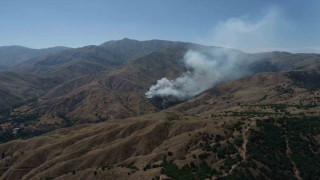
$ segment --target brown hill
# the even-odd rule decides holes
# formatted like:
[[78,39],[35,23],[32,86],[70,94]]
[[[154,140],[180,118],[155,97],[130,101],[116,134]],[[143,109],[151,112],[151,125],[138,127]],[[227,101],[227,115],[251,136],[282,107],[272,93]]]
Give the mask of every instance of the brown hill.
[[[94,81],[99,82],[100,80],[109,71],[136,57],[141,56],[156,51],[165,49],[169,47],[188,47],[194,45],[190,43],[163,41],[160,40],[140,41],[124,39],[123,40],[106,42],[100,46],[89,46],[81,48],[68,50],[56,53],[45,55],[28,60],[12,68],[11,70],[15,71],[15,74],[21,74],[18,76],[23,76],[23,74],[34,74],[34,77],[50,77],[51,84],[57,85],[63,82],[67,81],[64,85],[59,86],[58,90],[53,90],[43,98],[51,97],[56,99],[51,101],[56,101],[59,96],[56,92],[68,92],[71,88],[75,89],[86,82],[88,83],[94,80],[92,78],[98,78]],[[10,102],[9,104],[4,98],[0,100],[0,104],[6,104],[6,107],[0,107],[0,110],[8,114],[7,109],[11,109],[13,104],[17,104],[26,103],[27,98],[19,100],[15,95],[7,92],[6,86],[0,87],[0,90]],[[56,110],[56,106],[63,104],[64,102],[54,103],[50,109],[54,111],[55,115],[60,114],[60,111]],[[63,110],[63,112],[71,112],[77,104],[73,99],[72,101],[75,105],[73,106],[68,103],[71,107]],[[11,83],[11,86],[19,86],[19,84],[14,84],[18,81],[13,80],[5,83]],[[133,111],[127,112],[125,107],[125,112],[121,111],[120,113],[133,115]],[[119,97],[114,98],[110,96],[110,101],[118,101]],[[97,90],[102,91],[106,89],[102,86],[99,86]],[[84,98],[85,92],[81,92],[80,98]],[[45,92],[43,92],[37,96],[33,96],[32,98],[37,98]],[[52,86],[44,90],[47,91],[55,86]],[[21,93],[29,93],[21,91],[28,89],[21,89],[20,87]],[[27,81],[26,81],[24,86],[28,86]],[[79,82],[78,78],[79,78],[84,82]],[[64,117],[66,113],[61,113]],[[75,79],[74,81],[69,81],[68,80]],[[90,113],[91,117],[97,117],[92,115]],[[43,83],[40,81],[35,83]],[[82,91],[81,87],[78,91]],[[119,106],[123,109],[122,105]],[[33,115],[36,117],[39,115]]]
[[[177,77],[186,71],[182,61],[184,54],[190,47],[187,48],[173,47],[162,51],[152,53],[128,62],[120,67],[108,72],[103,72],[69,81],[58,86],[45,95],[29,110],[22,113],[31,114],[40,114],[41,118],[48,122],[52,119],[62,125],[67,121],[80,122],[93,122],[114,119],[131,117],[157,111],[157,107],[152,104],[150,100],[145,98],[145,93],[149,88],[153,84],[159,79],[166,76],[170,79]],[[320,66],[319,55],[307,54],[295,54],[275,52],[264,54],[255,54],[251,55],[243,54],[243,60],[248,62],[249,74],[262,72],[298,69],[312,69]],[[206,49],[197,48],[203,51],[210,50],[210,48]],[[44,123],[41,119],[39,122]]]
[[[243,179],[252,179],[264,177],[268,179],[294,179],[318,177],[317,170],[313,167],[318,167],[319,131],[319,74],[320,56],[315,54],[293,54],[282,52],[247,54],[230,50],[240,55],[239,61],[244,62],[241,67],[248,68],[248,74],[242,75],[258,74],[223,83],[183,103],[157,113],[157,108],[144,94],[159,78],[166,77],[173,80],[187,70],[181,61],[187,50],[192,49],[205,53],[213,48],[187,44],[168,46],[166,41],[164,45],[152,44],[158,41],[147,41],[145,46],[142,42],[125,39],[121,41],[110,42],[100,46],[90,46],[75,50],[70,50],[30,61],[26,64],[16,67],[18,71],[32,71],[53,79],[42,79],[37,76],[27,75],[23,78],[21,74],[3,75],[5,80],[14,84],[31,84],[30,88],[23,88],[12,95],[27,92],[27,96],[20,97],[37,97],[48,92],[35,101],[15,109],[1,126],[0,142],[4,142],[16,138],[38,137],[22,140],[16,140],[0,145],[3,158],[0,165],[2,179],[73,179],[146,179],[170,177],[176,179],[234,178]],[[66,126],[73,126],[41,135],[46,131]],[[63,82],[51,90],[53,80]],[[105,121],[109,121],[96,124],[78,124],[89,122]]]
[[0,110],[10,108],[15,105],[25,102],[25,101],[34,99],[39,97],[56,85],[59,82],[50,78],[42,77],[42,78],[34,75],[19,73],[1,71],[0,74]]
[[164,51],[152,53],[146,56],[140,58],[110,72],[104,72],[89,76],[84,77],[63,83],[52,90],[40,99],[35,108],[31,110],[32,113],[36,112],[41,114],[45,114],[45,118],[48,119],[48,114],[54,117],[62,115],[76,121],[96,121],[109,119],[130,117],[155,111],[155,109],[146,98],[144,94],[155,81],[163,77],[169,77],[173,78],[178,76],[186,70],[179,61],[182,60],[185,50],[180,48],[171,48]]
[[100,46],[110,51],[115,52],[119,54],[121,54],[122,57],[128,61],[136,59],[150,53],[157,51],[161,51],[166,49],[170,47],[186,47],[184,48],[191,47],[206,47],[196,44],[184,42],[180,42],[160,40],[154,40],[140,41],[132,39],[124,38],[125,39],[114,41],[109,41],[102,44]]
[[3,46],[1,47],[0,48],[0,70],[3,69],[7,69],[16,65],[31,58],[32,58],[46,54],[48,54],[65,50],[70,49],[66,47],[56,47],[41,49],[33,49],[20,46]]
[[[157,40],[145,41],[140,41],[125,39],[118,41],[113,41],[107,42],[100,46],[91,46],[75,49],[69,49],[61,47],[35,50],[16,46],[8,47],[0,47],[0,62],[2,57],[11,57],[10,62],[14,58],[22,57],[20,62],[22,63],[10,69],[15,72],[10,82],[4,80],[3,83],[11,83],[11,86],[19,86],[19,84],[15,84],[18,80],[12,80],[17,76],[21,77],[25,74],[34,74],[34,76],[43,77],[50,77],[52,83],[57,85],[59,83],[82,76],[104,71],[110,70],[121,65],[127,61],[139,56],[141,56],[156,51],[165,49],[172,46],[188,46],[192,43],[174,42]],[[9,93],[6,93],[7,99],[11,99],[8,105],[5,100],[0,100],[0,104],[7,104],[6,108],[11,108],[9,105],[21,103],[16,97]],[[0,91],[7,92],[5,86],[0,86]],[[28,86],[27,81],[23,83]],[[27,60],[25,59],[33,57],[32,59]],[[60,50],[62,52],[53,53]],[[34,99],[39,96],[33,96]],[[25,63],[21,60],[26,60]],[[42,83],[41,81],[36,83]],[[19,75],[18,73],[23,73]],[[34,78],[32,78],[34,83]]]
[[81,76],[86,74],[98,72],[104,70],[108,70],[118,66],[123,63],[123,59],[117,54],[97,46],[88,46],[83,48],[73,49],[54,54],[41,56],[24,62],[12,68],[13,71],[20,72],[25,72],[43,75],[49,75],[61,77],[68,79]]
[[198,96],[182,104],[160,112],[134,118],[119,120],[113,120],[96,124],[86,124],[58,130],[49,133],[35,138],[23,140],[16,140],[0,145],[0,152],[4,152],[1,164],[1,179],[148,179],[162,179],[169,177],[176,179],[204,179],[210,177],[214,179],[255,179],[259,178],[270,179],[297,179],[320,178],[317,170],[320,164],[316,157],[319,155],[320,101],[319,71],[293,71],[280,73],[264,73],[228,82],[205,92]]
[[88,46],[69,50],[54,54],[41,56],[22,63],[10,69],[17,72],[24,72],[62,77],[66,79],[72,79],[80,76],[112,69],[121,65],[126,62],[150,53],[163,50],[170,47],[178,47],[201,46],[190,43],[166,41],[159,40],[141,41],[126,39],[115,41],[109,41],[99,46]]
[[259,61],[255,61],[251,66],[251,70],[253,73],[268,72],[288,71],[289,70],[302,70],[319,69],[320,67],[320,55],[318,54],[308,54],[300,53],[294,54],[286,52],[279,52],[275,51],[277,52],[271,52],[252,54],[251,58]]

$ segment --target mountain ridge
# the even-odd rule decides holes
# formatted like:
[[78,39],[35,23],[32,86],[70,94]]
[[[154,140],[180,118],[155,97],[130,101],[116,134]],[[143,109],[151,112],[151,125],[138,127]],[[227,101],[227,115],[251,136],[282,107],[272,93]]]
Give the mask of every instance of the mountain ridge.
[[49,48],[36,49],[15,45],[11,45],[13,46],[1,46],[0,49],[0,66],[6,67],[2,69],[7,69],[16,65],[31,58],[42,55],[44,54],[57,52],[65,50],[70,49],[70,48],[62,46],[58,46]]
[[[298,157],[315,156],[317,152],[307,152],[300,154],[298,149],[294,149],[296,140],[292,137],[285,134],[295,132],[291,129],[301,122],[307,123],[303,127],[312,125],[320,128],[320,124],[306,118],[318,118],[320,101],[312,98],[320,95],[319,88],[308,90],[308,86],[298,84],[301,80],[292,77],[303,77],[299,70],[289,72],[272,72],[258,74],[234,80],[210,89],[202,94],[176,106],[159,112],[126,119],[117,119],[95,124],[84,124],[57,130],[35,138],[24,140],[17,140],[0,145],[0,151],[6,153],[7,165],[2,161],[0,165],[5,168],[1,178],[22,179],[36,179],[47,177],[62,179],[91,179],[96,178],[131,179],[172,178],[176,179],[187,173],[191,179],[203,179],[210,177],[217,179],[248,178],[255,179],[262,176],[268,179],[276,177],[282,177],[295,179],[313,177],[317,176],[317,171],[312,169],[306,170],[300,166],[308,166],[303,162],[299,161]],[[296,129],[297,134],[302,133],[304,138],[317,131],[310,130],[304,134],[302,129]],[[295,175],[289,159],[297,165],[300,175]],[[313,141],[306,138],[302,140],[312,148],[316,148]],[[264,142],[264,136],[270,138],[275,143]],[[263,153],[270,159],[266,160],[258,154]],[[286,149],[295,152],[295,156],[287,153]],[[318,77],[320,71],[310,72]],[[317,163],[315,158],[307,163]],[[36,167],[29,168],[30,162]],[[264,98],[265,92],[268,92],[268,97]],[[319,83],[313,80],[310,84]],[[17,169],[23,169],[18,174]],[[274,134],[270,134],[269,127]],[[271,150],[274,146],[277,150]],[[279,165],[274,165],[275,161]]]
[[[7,105],[11,107],[0,111],[1,124],[0,139],[0,150],[3,159],[0,163],[0,179],[182,179],[216,179],[220,180],[243,179],[310,179],[319,177],[319,162],[320,94],[320,54],[293,54],[285,52],[274,52],[250,54],[235,50],[218,47],[210,47],[188,43],[181,43],[162,41],[150,41],[144,42],[125,39],[121,41],[115,41],[104,44],[107,48],[100,46],[89,46],[42,56],[26,61],[18,72],[0,72],[0,105]],[[149,99],[144,94],[161,78],[172,80],[183,76],[188,71],[192,72],[191,68],[185,66],[185,55],[192,50],[208,58],[221,57],[223,61],[230,56],[214,56],[211,52],[223,52],[236,58],[234,71],[244,68],[243,73],[237,73],[233,76],[227,76],[199,94],[186,100],[177,102],[165,107],[159,107],[167,98]],[[17,102],[21,103],[17,107],[10,103]]]
[[[81,77],[78,79],[68,81],[51,90],[31,106],[32,108],[24,113],[38,114],[49,123],[51,118],[63,125],[66,117],[75,123],[93,122],[132,117],[158,111],[158,107],[149,99],[145,98],[145,92],[159,79],[165,77],[173,79],[183,74],[186,70],[182,60],[186,51],[189,51],[188,47],[178,48],[180,47],[172,47],[166,50],[152,53],[128,62],[114,69],[91,75]],[[248,76],[252,74],[267,72],[278,72],[284,70],[307,70],[315,66],[320,67],[320,62],[317,56],[304,56],[287,53],[273,54],[268,57],[257,60],[255,56],[248,56],[253,59],[247,62],[253,62],[246,65],[251,72],[243,76]],[[247,61],[246,55],[243,61]]]

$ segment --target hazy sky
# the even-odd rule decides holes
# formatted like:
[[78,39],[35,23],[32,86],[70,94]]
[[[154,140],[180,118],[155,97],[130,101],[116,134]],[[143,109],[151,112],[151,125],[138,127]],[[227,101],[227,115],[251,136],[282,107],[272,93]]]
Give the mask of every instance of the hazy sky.
[[126,37],[139,40],[158,39],[188,41],[211,45],[218,45],[236,48],[250,52],[265,51],[278,49],[294,52],[320,52],[320,1],[306,0],[282,0],[269,1],[263,0],[216,0],[123,0],[0,0],[0,46],[11,45],[21,45],[36,48],[40,48],[61,45],[72,47],[78,47],[93,44],[97,45],[109,40],[116,40]]

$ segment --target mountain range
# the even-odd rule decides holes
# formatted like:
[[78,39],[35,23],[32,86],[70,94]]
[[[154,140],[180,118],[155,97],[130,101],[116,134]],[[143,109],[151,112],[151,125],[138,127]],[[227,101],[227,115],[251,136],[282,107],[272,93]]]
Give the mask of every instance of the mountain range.
[[[0,107],[1,137],[0,151],[3,159],[0,163],[0,179],[167,179],[315,179],[319,178],[320,156],[320,54],[294,54],[286,52],[270,52],[250,54],[233,49],[189,43],[158,40],[140,41],[125,38],[117,41],[109,41],[98,46],[88,46],[74,49],[62,48],[55,48],[36,54],[20,52],[10,64],[1,60],[10,50],[0,51],[0,61],[6,67],[7,71],[0,71]],[[185,65],[186,54],[191,51],[199,53],[207,58],[215,58],[211,52],[227,52],[228,56],[236,57],[234,71],[240,72],[220,80],[201,93],[191,98],[167,102],[170,96],[164,97],[146,98],[145,93],[162,78],[173,80],[184,75],[188,72],[193,73],[193,69]],[[228,58],[223,53],[221,58]]]

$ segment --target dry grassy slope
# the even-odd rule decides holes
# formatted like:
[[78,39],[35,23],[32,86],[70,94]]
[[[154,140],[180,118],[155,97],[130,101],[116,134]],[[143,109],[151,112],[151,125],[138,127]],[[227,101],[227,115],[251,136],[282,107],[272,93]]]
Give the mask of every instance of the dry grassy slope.
[[34,58],[24,62],[16,66],[11,69],[12,71],[21,72],[25,72],[46,75],[61,77],[65,79],[69,79],[96,72],[105,70],[109,70],[122,64],[124,60],[119,54],[109,51],[101,47],[97,46],[87,46],[82,48],[72,49],[57,53],[53,54],[46,55]]
[[[276,72],[274,73],[263,73],[255,75],[249,77],[241,78],[235,81],[227,82],[220,86],[207,90],[197,97],[194,98],[185,103],[172,107],[175,109],[192,114],[196,114],[203,111],[207,109],[214,110],[221,110],[243,104],[247,105],[254,104],[272,104],[276,102],[279,103],[299,104],[302,100],[301,98],[307,93],[304,89],[293,89],[292,80],[286,77],[285,72]],[[294,90],[294,93],[287,93],[281,94],[282,92]]]
[[42,49],[33,49],[20,46],[4,46],[0,47],[0,67],[3,67],[3,69],[6,69],[18,64],[28,59],[36,57],[42,55],[52,53],[69,49],[70,48],[64,47],[57,47]]
[[53,79],[49,78],[40,77],[28,74],[22,74],[10,72],[0,72],[0,109],[10,108],[14,105],[25,102],[26,100],[30,100],[39,97],[44,94],[48,90],[56,85],[58,82]]
[[[44,94],[57,85],[68,79],[92,73],[95,73],[99,71],[111,69],[121,64],[120,60],[121,58],[116,54],[99,47],[88,46],[80,49],[71,49],[60,52],[41,55],[45,53],[37,53],[42,56],[28,60],[18,65],[11,69],[15,73],[1,72],[2,80],[0,88],[0,93],[4,98],[0,99],[0,111],[4,108],[12,108],[12,106],[18,103],[22,103],[32,98],[37,98]],[[7,77],[10,73],[13,77]],[[34,58],[36,53],[32,53]],[[33,75],[24,75],[26,74],[35,74]],[[48,49],[49,52],[54,50]],[[41,78],[43,77],[49,77],[47,78]]]
[[153,40],[141,41],[125,38],[124,39],[115,41],[109,41],[102,44],[100,46],[110,51],[115,52],[122,55],[126,60],[130,61],[138,58],[143,56],[144,55],[157,51],[161,51],[166,49],[169,47],[192,47],[196,46],[199,47],[202,45],[192,44],[194,43],[180,42],[171,41],[159,40]]
[[[5,152],[6,156],[0,163],[1,179],[39,179],[43,178],[68,179],[151,179],[160,175],[160,168],[142,169],[148,164],[160,164],[165,155],[168,160],[172,160],[180,167],[193,161],[197,167],[202,161],[197,157],[205,153],[203,144],[208,142],[208,137],[213,137],[213,141],[209,141],[213,147],[218,143],[214,141],[220,135],[219,146],[227,146],[234,143],[235,137],[240,136],[244,138],[244,146],[235,146],[237,153],[230,156],[234,158],[238,153],[246,162],[246,142],[251,130],[258,129],[255,120],[288,115],[283,112],[275,110],[273,106],[258,106],[264,104],[282,104],[293,105],[297,104],[308,105],[315,105],[308,109],[291,107],[285,109],[298,118],[303,111],[305,115],[320,116],[319,102],[320,90],[309,91],[297,85],[283,73],[265,73],[232,81],[207,91],[197,97],[175,107],[156,113],[128,119],[116,120],[95,124],[80,125],[65,129],[60,129],[35,138],[23,140],[16,140],[0,145],[0,152]],[[219,171],[219,167],[224,164],[225,158],[214,153],[205,159],[209,166]],[[258,169],[249,169],[254,176],[262,172]],[[232,170],[227,172],[221,171],[220,177],[230,174]],[[242,130],[237,130],[235,124],[240,123]],[[255,161],[260,167],[267,167]],[[294,176],[293,172],[287,172],[290,176]],[[172,152],[172,156],[168,156],[168,152]],[[247,105],[259,105],[257,106],[245,106]],[[75,176],[71,172],[75,170]],[[237,164],[233,168],[241,165]],[[97,174],[93,175],[96,170]]]
[[[87,46],[82,48],[65,50],[61,52],[44,55],[30,59],[10,69],[12,71],[19,73],[28,73],[35,74],[38,76],[49,76],[52,81],[59,82],[64,82],[72,79],[76,80],[67,82],[73,84],[73,88],[80,87],[73,82],[79,82],[79,76],[81,80],[80,84],[91,81],[92,77],[98,77],[96,73],[113,69],[121,65],[125,62],[152,52],[163,50],[169,47],[182,47],[197,46],[202,47],[202,46],[189,43],[156,40],[146,41],[140,41],[125,39],[122,40],[106,42],[100,46]],[[23,101],[18,101],[17,97],[13,94],[8,93],[5,88],[0,87],[1,94],[6,94],[12,103],[7,104],[10,105],[21,102]],[[15,48],[21,49],[20,47],[7,47],[0,49],[0,57],[2,53],[5,55],[16,52],[17,50],[11,52],[10,49]],[[70,90],[70,85],[62,84],[59,91],[64,88],[63,92]],[[58,51],[55,49],[46,49],[40,51],[44,54],[42,51]],[[97,91],[105,90],[104,86],[99,86]],[[10,86],[17,86],[13,79]],[[81,98],[88,93],[84,92],[79,96]],[[22,48],[21,51],[30,51],[32,50]],[[0,101],[4,104],[8,101]],[[68,111],[71,109],[64,109],[64,111]],[[66,103],[75,103],[69,101]],[[88,75],[88,77],[80,77]],[[56,108],[55,104],[52,108]],[[6,51],[1,53],[1,50]],[[33,56],[38,53],[33,53]],[[111,101],[119,99],[117,96],[116,99]],[[11,106],[5,106],[7,107],[11,108]]]
[[[129,62],[124,65],[109,72],[98,73],[88,76],[69,81],[53,89],[46,95],[27,113],[40,113],[42,116],[40,123],[45,123],[42,121],[50,122],[50,118],[56,119],[57,116],[66,116],[74,120],[82,122],[87,121],[97,121],[109,119],[130,117],[147,113],[154,112],[155,108],[143,95],[149,88],[153,84],[159,79],[163,77],[174,78],[181,74],[184,70],[183,66],[179,60],[181,60],[185,51],[190,48],[190,44],[182,45],[187,47],[173,47],[163,51],[152,53]],[[280,71],[284,69],[309,69],[319,67],[319,56],[312,54],[293,54],[281,52],[273,52],[269,53],[249,55],[242,54],[243,58],[248,60],[248,62],[253,62],[249,67],[252,72],[257,73],[267,71]],[[142,41],[144,42],[129,40],[110,42],[110,44],[115,43],[117,48],[113,51],[119,51],[119,47],[123,45],[122,43],[129,44],[133,43],[143,47],[142,45],[158,42],[159,41]],[[193,48],[202,51],[207,51],[210,47],[205,47],[193,45]],[[131,46],[125,46],[124,50],[129,48],[129,52]]]
[[184,53],[184,48],[172,48],[161,52],[156,52],[140,58],[110,72],[106,72],[84,77],[67,82],[58,86],[42,97],[35,107],[31,112],[39,112],[42,114],[51,114],[56,116],[62,114],[75,120],[86,121],[94,121],[106,119],[123,118],[139,115],[154,111],[154,108],[145,97],[144,94],[152,84],[162,77],[176,77],[186,70],[180,63]]
[[126,39],[115,41],[110,41],[98,46],[93,45],[75,49],[73,49],[49,55],[46,55],[34,58],[20,64],[12,68],[11,70],[19,72],[26,72],[39,74],[43,74],[61,77],[65,79],[70,79],[79,77],[79,76],[112,69],[121,65],[126,62],[156,51],[160,51],[170,47],[182,47],[201,46],[190,43],[167,41],[157,40],[141,41]]
[[268,72],[288,71],[289,70],[302,70],[319,69],[320,65],[320,55],[318,54],[305,54],[303,53],[293,54],[286,52],[265,52],[267,53],[263,53],[251,54],[251,55],[249,59],[257,60],[259,60],[251,64],[251,69],[253,73]]

